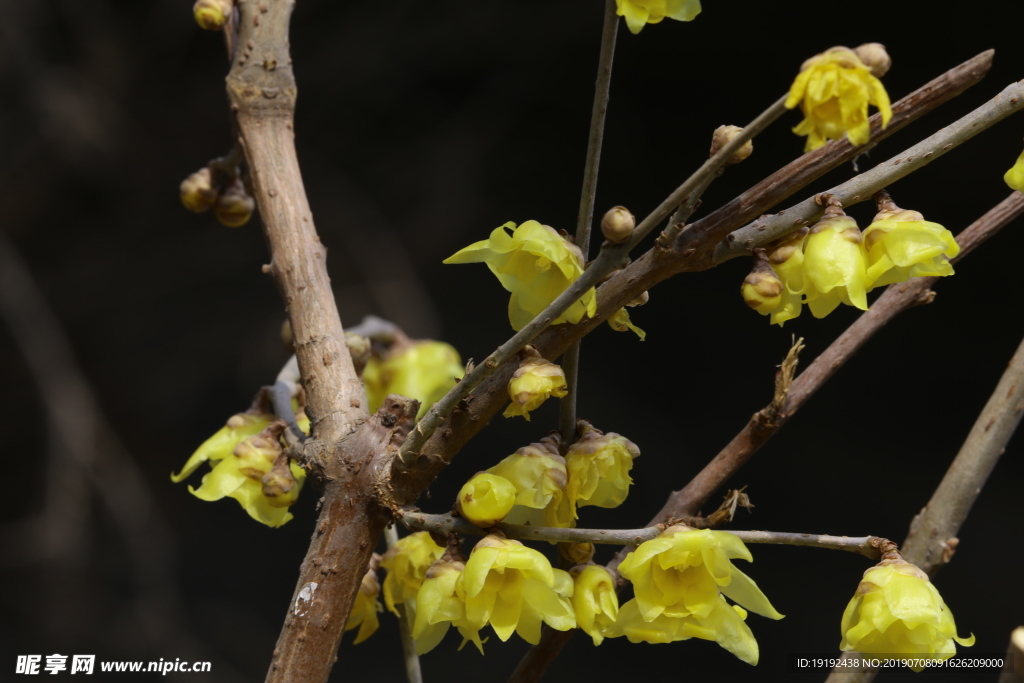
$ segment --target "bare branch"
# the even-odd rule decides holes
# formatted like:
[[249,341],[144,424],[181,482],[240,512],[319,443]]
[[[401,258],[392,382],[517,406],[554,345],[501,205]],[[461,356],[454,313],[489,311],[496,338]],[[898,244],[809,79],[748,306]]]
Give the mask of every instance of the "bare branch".
[[[487,529],[474,525],[463,518],[449,514],[430,514],[417,511],[402,510],[399,521],[411,529],[424,530],[442,534],[450,533],[483,536],[499,529],[506,537],[523,540],[620,545],[634,545],[657,538],[667,528],[664,524],[635,529],[594,529],[539,527],[507,524],[500,524]],[[880,557],[876,542],[878,537],[850,537],[783,532],[726,530],[746,543],[777,544],[816,547],[850,551],[876,559]]]

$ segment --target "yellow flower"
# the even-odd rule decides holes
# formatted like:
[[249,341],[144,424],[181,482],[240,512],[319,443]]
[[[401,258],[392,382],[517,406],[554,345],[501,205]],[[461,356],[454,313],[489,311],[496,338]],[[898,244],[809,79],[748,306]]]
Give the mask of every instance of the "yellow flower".
[[624,16],[628,27],[633,34],[638,34],[647,23],[653,24],[661,22],[666,17],[681,21],[689,21],[696,17],[702,10],[700,0],[616,0],[618,16]]
[[796,134],[808,136],[804,151],[810,151],[824,144],[827,139],[840,139],[845,132],[853,145],[864,145],[870,138],[870,126],[867,113],[869,104],[875,105],[881,113],[883,129],[892,117],[889,98],[881,83],[853,51],[843,47],[835,47],[806,61],[791,87],[785,106],[791,109],[799,104],[806,118],[793,130]]
[[635,598],[621,607],[615,626],[605,634],[610,636],[627,635],[631,641],[666,642],[694,637],[715,641],[744,661],[755,665],[759,655],[756,641],[744,621],[747,612],[725,602],[727,597],[754,612],[773,619],[782,618],[753,581],[731,563],[730,558],[753,560],[745,545],[735,536],[726,532],[693,529],[675,525],[666,530],[659,538],[643,543],[620,564],[619,573],[633,583]]
[[383,610],[377,598],[380,592],[380,585],[374,570],[370,569],[363,577],[345,627],[345,631],[359,628],[354,644],[358,644],[364,641],[378,629],[379,623],[377,613]]
[[605,636],[604,631],[615,623],[619,607],[615,582],[608,570],[598,565],[588,565],[575,573],[575,589],[572,598],[572,603],[579,628],[592,637],[595,646],[600,645]]
[[428,568],[443,555],[444,549],[435,543],[429,533],[420,531],[402,538],[393,545],[383,556],[381,566],[388,570],[383,585],[384,601],[388,610],[399,616],[396,605],[403,604],[410,624],[415,623],[416,607],[416,597],[421,587]]
[[[520,330],[525,326],[583,273],[583,256],[579,248],[564,239],[551,227],[530,219],[517,227],[511,221],[492,231],[490,238],[470,245],[445,260],[445,264],[485,262],[504,288],[511,293],[508,310],[509,319],[514,330]],[[597,307],[595,289],[591,289],[550,324],[577,323],[585,316],[594,317]],[[511,236],[506,230],[512,230]]]
[[473,628],[480,629],[489,623],[500,639],[506,642],[514,631],[531,644],[539,643],[542,622],[557,630],[568,630],[576,627],[576,621],[566,593],[571,594],[571,579],[566,583],[567,576],[557,575],[544,555],[523,545],[518,541],[491,534],[480,541],[474,548],[456,585],[457,592],[465,601],[466,617]]
[[781,280],[771,267],[765,249],[754,249],[754,265],[751,273],[746,276],[741,287],[741,295],[747,305],[763,315],[767,315],[773,312],[781,305],[784,286]]
[[770,323],[781,326],[788,320],[798,317],[802,311],[803,296],[805,289],[804,262],[804,245],[809,229],[805,227],[780,240],[768,249],[768,262],[783,284],[780,302],[776,308],[771,312]]
[[[285,427],[283,422],[272,423],[273,415],[241,413],[233,416],[223,428],[201,445],[189,459],[180,473],[171,475],[172,482],[179,483],[195,471],[204,462],[209,462],[213,468],[203,477],[200,488],[189,487],[189,492],[204,501],[215,501],[225,497],[235,498],[252,518],[271,527],[279,527],[294,518],[287,508],[296,502],[306,476],[305,471],[293,462],[278,461],[282,451],[279,438]],[[309,421],[301,410],[297,415],[298,424],[303,433],[308,433]]]
[[473,524],[486,528],[494,525],[503,520],[515,504],[517,493],[515,486],[504,477],[486,472],[480,472],[473,476],[461,489],[457,498],[456,507],[460,514]]
[[866,259],[861,243],[862,237],[854,219],[845,215],[838,204],[833,203],[828,206],[822,219],[812,227],[804,245],[805,296],[812,313],[816,318],[822,318],[831,312],[841,303],[854,306],[862,310],[867,310],[866,294],[867,290]]
[[[844,611],[841,628],[842,635],[841,650],[902,657],[922,657],[941,661],[954,656],[956,652],[954,641],[964,646],[972,646],[976,640],[973,635],[965,639],[957,636],[953,616],[927,575],[916,566],[901,559],[885,561],[866,571],[853,598]],[[922,667],[912,667],[916,671],[921,671]]]
[[1024,152],[1022,152],[1013,166],[1004,175],[1004,181],[1011,189],[1019,191],[1024,190]]
[[589,505],[607,508],[617,507],[626,499],[632,480],[629,474],[633,459],[640,456],[639,448],[626,438],[614,433],[604,434],[584,421],[580,421],[580,437],[569,449],[565,458],[568,474],[567,495],[573,518],[577,518],[576,508]]
[[547,437],[540,442],[521,448],[491,468],[487,472],[503,477],[513,485],[516,491],[515,505],[504,519],[505,523],[567,528],[574,525],[574,519],[565,496],[567,477],[565,461],[558,453],[558,440]]
[[625,308],[621,308],[608,319],[609,326],[616,331],[624,331],[631,330],[639,337],[642,342],[646,337],[646,332],[632,324],[629,314]]
[[551,396],[558,398],[564,397],[567,393],[565,374],[560,366],[544,359],[531,344],[523,349],[524,358],[508,383],[508,392],[512,402],[502,414],[506,417],[521,415],[529,422],[529,412],[536,409]]
[[473,627],[465,617],[465,601],[456,588],[465,568],[465,562],[446,555],[428,568],[421,588],[417,596],[417,610],[412,629],[412,635],[416,644],[416,652],[421,655],[430,651],[439,644],[450,627],[454,624],[463,638],[459,650],[468,642],[472,642],[483,655],[483,643],[479,636],[479,627]]
[[960,250],[951,232],[939,224],[925,221],[919,212],[900,210],[886,194],[880,200],[882,204],[881,209],[863,235],[864,245],[867,255],[867,279],[869,288],[879,287],[921,276],[949,276],[954,272],[947,259],[956,256]]
[[441,342],[427,340],[397,347],[384,359],[370,358],[362,375],[368,403],[368,410],[372,414],[379,408],[389,393],[399,394],[420,401],[420,407],[416,418],[420,418],[455,385],[457,379],[463,377],[464,369],[459,354],[451,345]]

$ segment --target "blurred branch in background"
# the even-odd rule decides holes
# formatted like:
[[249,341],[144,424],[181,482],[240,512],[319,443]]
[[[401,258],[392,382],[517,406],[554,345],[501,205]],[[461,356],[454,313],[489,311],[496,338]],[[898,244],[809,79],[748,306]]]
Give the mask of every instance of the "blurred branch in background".
[[[90,383],[78,367],[72,347],[32,275],[4,234],[0,231],[0,316],[23,356],[46,410],[47,429],[39,438],[48,438],[47,488],[42,511],[0,530],[6,563],[34,564],[48,577],[41,615],[66,614],[75,610],[68,602],[80,602],[84,608],[95,588],[87,584],[88,566],[95,562],[93,537],[98,525],[91,517],[91,491],[95,492],[119,532],[130,562],[131,589],[129,625],[123,630],[107,630],[95,617],[66,622],[83,640],[100,632],[123,639],[128,632],[136,642],[118,644],[154,653],[166,647],[197,658],[210,654],[184,626],[174,568],[175,551],[166,523],[154,502],[154,495],[142,473],[104,417]],[[218,662],[219,674],[229,680],[237,677],[228,665]],[[31,592],[33,604],[40,600],[40,592]]]

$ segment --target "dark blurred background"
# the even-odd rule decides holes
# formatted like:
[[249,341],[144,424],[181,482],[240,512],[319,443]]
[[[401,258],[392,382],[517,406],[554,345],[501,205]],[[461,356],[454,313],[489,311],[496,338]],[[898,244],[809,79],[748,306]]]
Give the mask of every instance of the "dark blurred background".
[[[4,0],[0,34],[0,281],[0,384],[6,453],[0,511],[0,680],[11,678],[16,654],[96,654],[100,660],[212,660],[215,681],[262,681],[316,516],[312,489],[294,507],[295,520],[278,530],[256,524],[231,500],[205,504],[168,480],[194,449],[272,380],[288,356],[279,340],[283,306],[261,266],[268,259],[258,220],[234,230],[182,209],[176,191],[181,179],[230,147],[222,36],[197,29],[187,0]],[[304,0],[293,16],[292,47],[300,94],[296,126],[299,156],[343,320],[349,326],[371,313],[396,321],[413,337],[444,339],[479,360],[509,335],[505,293],[483,266],[442,266],[442,259],[507,221],[537,220],[574,230],[598,52],[602,3],[597,0],[375,3]],[[757,507],[741,512],[733,527],[902,538],[951,461],[1024,332],[1019,220],[962,263],[932,305],[907,312],[877,335],[737,476]],[[705,159],[713,127],[747,122],[787,89],[802,60],[834,44],[886,43],[895,64],[884,81],[893,101],[986,48],[996,48],[995,67],[982,83],[859,158],[863,171],[977,107],[1024,74],[1020,7],[1012,3],[899,2],[858,6],[807,0],[764,4],[709,0],[695,22],[650,25],[637,37],[620,28],[597,209],[623,204],[642,217]],[[807,313],[780,330],[744,307],[737,290],[749,264],[743,259],[663,283],[632,316],[649,340],[601,328],[583,344],[580,413],[603,429],[624,433],[641,447],[632,494],[618,511],[586,509],[586,526],[640,526],[771,398],[773,372],[796,334],[806,339],[804,366],[857,317],[850,307],[817,321]],[[650,646],[609,639],[598,650],[578,635],[549,672],[550,680],[606,680],[616,676],[714,677],[718,680],[824,680],[824,673],[787,674],[787,652],[838,652],[841,613],[869,562],[853,554],[759,545],[748,571],[787,619],[749,618],[763,654],[753,670],[711,642]],[[1010,446],[961,533],[958,554],[936,580],[963,634],[976,633],[975,653],[1003,653],[1012,628],[1024,622],[1021,437]],[[1024,119],[1013,117],[891,188],[896,201],[957,232],[1009,193],[1000,177],[1020,153]],[[466,448],[420,504],[429,511],[445,511],[464,479],[555,428],[557,407],[548,404],[529,422],[499,418]],[[792,112],[756,140],[754,156],[728,171],[705,195],[701,216],[800,154],[803,142],[789,131],[801,118]],[[527,647],[490,639],[484,659],[451,636],[422,660],[426,678],[503,679]],[[397,623],[385,613],[379,633],[357,647],[347,634],[332,681],[402,681]],[[996,680],[995,672],[930,671],[928,680]],[[787,205],[852,176],[847,165],[798,194]],[[874,210],[864,203],[850,212],[865,226]],[[883,681],[912,680],[910,672],[885,672]]]

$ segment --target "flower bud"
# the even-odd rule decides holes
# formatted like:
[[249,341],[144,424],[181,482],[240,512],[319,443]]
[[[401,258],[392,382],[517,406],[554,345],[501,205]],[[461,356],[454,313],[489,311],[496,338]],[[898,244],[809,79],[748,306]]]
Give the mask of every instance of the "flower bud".
[[218,201],[218,191],[213,185],[211,171],[207,166],[185,178],[180,185],[179,189],[181,202],[189,211],[199,213],[207,211]]
[[643,293],[634,299],[626,303],[626,307],[633,307],[645,305],[649,300],[649,291],[644,291]]
[[[731,125],[724,125],[718,127],[714,132],[709,156],[713,157],[724,147],[737,136],[743,132],[743,128]],[[751,140],[747,140],[736,152],[731,155],[725,163],[728,165],[736,164],[748,158],[753,152],[753,145]]]
[[781,304],[784,287],[782,281],[771,268],[764,249],[754,249],[755,264],[751,272],[746,276],[741,287],[741,294],[746,304],[761,314],[766,315],[772,312]]
[[460,514],[473,524],[486,528],[493,526],[502,520],[511,510],[515,504],[517,492],[515,486],[504,477],[484,472],[480,472],[473,476],[462,488],[457,497],[456,508]]
[[205,30],[215,31],[223,29],[232,11],[232,4],[231,0],[197,0],[193,7],[194,18],[199,26]]
[[872,75],[879,78],[885,75],[889,71],[892,61],[884,46],[879,43],[866,43],[854,49],[855,54],[868,69]]
[[354,644],[359,644],[372,635],[379,627],[379,621],[377,613],[384,610],[377,598],[380,592],[380,584],[375,571],[372,567],[363,577],[345,627],[345,631],[359,628]]
[[596,549],[594,543],[559,543],[559,549],[560,555],[573,564],[585,564],[591,561],[595,553]]
[[513,375],[508,385],[508,391],[512,402],[502,414],[506,417],[521,415],[529,422],[529,412],[536,409],[551,396],[561,398],[567,394],[566,379],[561,367],[543,358],[532,344],[523,348],[524,359]]
[[219,222],[228,227],[240,227],[249,221],[255,208],[255,200],[248,195],[241,180],[236,178],[219,197],[214,208],[214,212]]
[[605,238],[611,243],[616,244],[623,243],[630,239],[635,228],[635,218],[625,207],[619,206],[615,206],[607,211],[603,217],[601,223],[602,232]]

